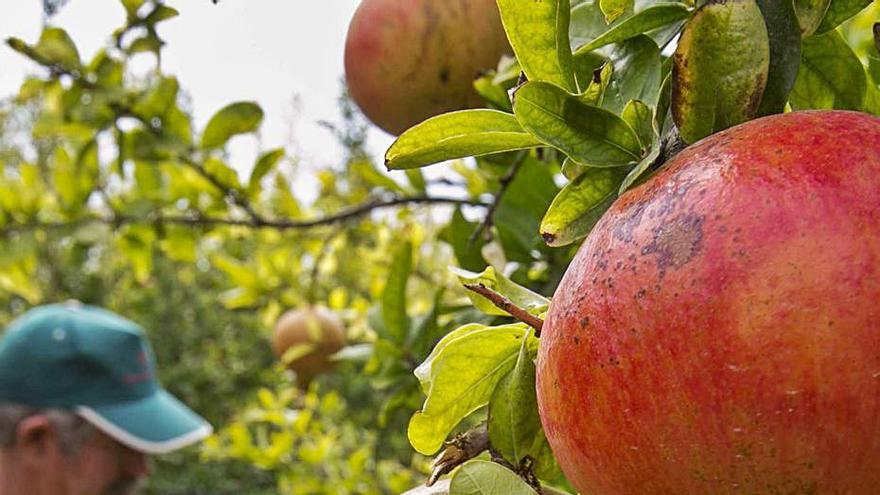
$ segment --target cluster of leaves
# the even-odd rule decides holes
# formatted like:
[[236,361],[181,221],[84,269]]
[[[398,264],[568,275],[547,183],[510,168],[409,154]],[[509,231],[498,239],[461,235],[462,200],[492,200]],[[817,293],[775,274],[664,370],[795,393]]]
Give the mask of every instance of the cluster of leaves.
[[[517,59],[504,61],[496,71],[475,84],[495,109],[466,110],[433,117],[403,133],[386,153],[386,165],[392,169],[411,169],[456,158],[549,147],[564,155],[562,173],[568,181],[543,216],[540,233],[551,246],[567,245],[583,238],[619,194],[646,177],[646,172],[660,164],[662,149],[677,137],[687,144],[754,117],[783,111],[825,108],[859,110],[879,114],[875,53],[866,61],[868,70],[836,27],[868,6],[870,1],[767,2],[752,0],[707,3],[697,8],[687,3],[620,0],[586,2],[550,1],[537,4],[500,0],[501,17]],[[667,49],[680,32],[680,39],[672,55]]]
[[263,470],[279,472],[278,490],[283,493],[308,495],[321,494],[367,494],[400,493],[417,483],[417,474],[394,460],[382,458],[376,451],[379,447],[378,432],[359,427],[345,418],[350,408],[339,394],[333,391],[320,394],[314,389],[303,395],[289,382],[279,381],[279,390],[259,389],[254,405],[240,412],[237,420],[230,423],[218,434],[208,439],[201,455],[207,460],[244,459]]
[[[618,196],[643,181],[679,148],[716,132],[757,117],[785,111],[828,108],[864,111],[878,115],[880,34],[870,37],[870,0],[840,0],[777,2],[754,0],[690,3],[620,0],[525,2],[498,0],[501,16],[516,58],[503,60],[496,71],[478,80],[475,86],[493,108],[457,111],[429,119],[404,132],[386,152],[386,167],[407,170],[472,155],[482,159],[515,152],[531,158],[554,156],[567,183],[557,194],[541,218],[540,233],[549,246],[563,246],[584,238]],[[482,461],[466,462],[452,478],[450,493],[534,493],[541,481],[564,484],[540,427],[534,391],[536,339],[524,323],[489,326],[473,322],[446,335],[416,372],[427,397],[421,410],[412,417],[408,432],[413,448],[427,455],[438,451],[458,424],[486,410],[491,457],[521,475],[518,484]],[[491,268],[481,274],[461,274],[464,285],[478,284],[538,317],[550,302],[503,278]],[[487,299],[474,295],[476,308],[498,311]],[[842,23],[865,10],[864,14],[841,27]]]

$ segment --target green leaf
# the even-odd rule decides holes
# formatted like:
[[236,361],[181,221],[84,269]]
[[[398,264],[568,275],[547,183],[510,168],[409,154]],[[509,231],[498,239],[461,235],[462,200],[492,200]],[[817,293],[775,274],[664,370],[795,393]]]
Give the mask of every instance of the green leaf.
[[467,270],[478,270],[486,266],[486,262],[481,253],[481,248],[486,242],[484,238],[475,239],[473,243],[470,242],[470,238],[478,226],[478,222],[470,222],[465,219],[460,208],[457,208],[453,214],[452,219],[442,233],[442,237],[444,241],[451,245],[459,266]]
[[498,464],[492,462],[479,460],[473,460],[465,463],[455,473],[450,484],[449,495],[537,495],[536,491],[512,471]]
[[586,92],[591,85],[600,82],[596,80],[599,76],[604,67],[609,62],[607,58],[595,52],[584,52],[574,57],[573,61],[576,81],[578,87],[581,93]]
[[659,135],[655,134],[648,154],[643,158],[639,162],[636,166],[631,169],[622,182],[619,189],[618,195],[621,195],[634,184],[638,181],[645,172],[658,158],[661,150]]
[[612,63],[607,61],[598,69],[593,71],[592,78],[589,83],[578,96],[578,100],[582,103],[590,106],[606,108],[613,113],[613,110],[607,108],[606,104],[613,107],[616,100],[615,95],[608,91],[609,86],[613,75],[614,67]]
[[205,171],[213,177],[224,187],[228,189],[241,191],[242,187],[239,181],[237,172],[221,160],[210,156],[203,165]]
[[65,30],[55,27],[47,27],[42,31],[39,41],[35,46],[31,46],[20,39],[11,37],[6,40],[8,46],[38,63],[45,66],[57,66],[68,71],[78,71],[80,67],[80,59],[76,46]]
[[822,34],[832,30],[845,21],[856,15],[870,4],[872,0],[831,0],[828,8],[821,22],[815,32],[815,34]]
[[174,18],[178,16],[179,12],[175,9],[166,5],[159,4],[151,13],[146,16],[145,21],[149,24],[155,25],[160,22]]
[[790,96],[791,105],[795,110],[816,109],[838,109],[861,110],[864,101],[866,88],[866,77],[864,68],[856,55],[837,31],[832,31],[826,34],[804,38],[802,50],[802,63],[793,89]]
[[258,159],[251,172],[248,184],[248,191],[251,196],[255,195],[260,189],[260,182],[277,164],[284,156],[285,150],[281,148],[264,152]]
[[179,84],[176,78],[172,77],[163,77],[155,87],[136,102],[133,108],[134,113],[144,119],[149,120],[155,117],[164,117],[175,104],[179,90]]
[[146,282],[149,278],[151,273],[153,264],[152,251],[156,238],[156,233],[151,227],[140,225],[129,225],[123,229],[122,233],[117,238],[117,244],[121,252],[125,255],[132,266],[135,278],[142,283]]
[[666,120],[669,112],[671,101],[672,73],[670,72],[665,75],[661,84],[657,106],[654,113],[654,127],[659,133],[663,134],[667,123]]
[[55,27],[44,29],[35,50],[48,62],[52,64],[57,64],[69,70],[77,70],[80,65],[80,58],[76,46],[65,30]]
[[426,192],[427,186],[424,176],[421,170],[417,169],[406,169],[405,172],[407,178],[411,186],[416,192],[424,194]]
[[768,0],[757,0],[768,31],[770,60],[767,81],[757,113],[758,117],[783,112],[796,78],[801,61],[801,33],[792,3],[788,1]]
[[491,446],[512,465],[518,466],[526,456],[534,460],[536,475],[545,479],[554,477],[558,470],[555,460],[550,453],[538,413],[538,409],[535,385],[536,375],[535,359],[537,354],[530,351],[525,339],[521,345],[515,366],[502,380],[495,389],[488,406],[488,433]]
[[441,339],[427,359],[414,371],[427,397],[422,409],[413,415],[408,425],[408,436],[411,444],[420,454],[431,455],[438,450],[454,427],[463,419],[487,404],[497,384],[515,365],[522,339],[527,338],[528,333],[524,324],[516,324],[492,327],[476,324],[469,324],[454,330]]
[[517,118],[525,129],[533,134],[543,142],[560,150],[575,160],[587,164],[598,166],[621,166],[638,159],[640,150],[638,138],[630,127],[621,118],[606,110],[581,103],[577,97],[569,94],[550,84],[530,81],[518,89],[514,98],[514,111]]
[[228,276],[232,284],[240,288],[249,289],[256,289],[261,285],[256,271],[250,266],[236,259],[224,254],[216,254],[211,257],[211,261],[214,266]]
[[491,73],[474,79],[474,87],[477,92],[483,99],[487,101],[492,108],[509,113],[512,112],[512,106],[506,89],[500,85],[494,82],[495,76]]
[[134,16],[143,4],[145,0],[121,0],[122,3],[127,12],[130,17]]
[[606,98],[603,107],[614,113],[619,113],[630,100],[639,100],[651,107],[656,106],[661,84],[661,70],[660,49],[652,39],[643,35],[639,35],[618,44],[612,53],[611,58],[614,68],[614,73],[612,79],[612,88],[613,98]]
[[53,175],[53,184],[55,189],[58,194],[61,205],[68,211],[74,211],[80,206],[77,201],[78,197],[78,192],[76,176],[76,169],[73,161],[63,147],[59,146],[55,150],[53,167],[51,168]]
[[234,135],[256,131],[263,118],[263,112],[257,104],[252,102],[237,102],[226,106],[211,117],[202,136],[201,147],[205,149],[211,149],[221,147]]
[[128,46],[127,51],[130,54],[134,54],[146,52],[159,53],[164,43],[154,34],[148,34],[136,39]]
[[588,43],[577,48],[573,54],[578,55],[610,44],[625,40],[687,18],[692,14],[687,5],[680,3],[667,3],[659,2],[623,20]]
[[803,37],[811,36],[816,31],[829,7],[831,0],[793,0],[793,4],[794,8]]
[[165,227],[164,236],[160,243],[160,247],[166,254],[172,260],[184,263],[195,263],[197,259],[196,252],[196,246],[198,241],[197,234],[194,230],[181,226],[169,225]]
[[606,23],[610,24],[625,13],[627,10],[631,10],[633,7],[633,0],[598,0],[600,9],[604,16]]
[[[452,267],[449,268],[456,274],[463,285],[482,285],[508,299],[516,306],[526,310],[530,313],[537,315],[547,311],[550,300],[510,280],[490,266],[480,273],[476,273]],[[497,315],[510,316],[507,312],[503,311],[486,298],[468,289],[467,294],[475,307],[484,313],[491,315]]]
[[643,149],[646,150],[651,147],[658,133],[654,128],[653,123],[653,112],[651,108],[643,102],[636,99],[632,99],[627,103],[622,112],[621,117],[635,130]]
[[541,234],[547,244],[556,247],[570,244],[584,238],[616,198],[621,182],[628,171],[623,168],[595,168],[591,167],[570,183],[565,186],[556,197],[541,222]]
[[404,169],[420,167],[452,159],[537,147],[542,143],[524,130],[513,115],[495,110],[475,109],[447,113],[430,118],[409,129],[399,136],[387,151],[385,157],[385,166],[390,169]]
[[530,81],[543,81],[572,92],[576,92],[572,63],[572,56],[568,34],[570,17],[570,8],[568,0],[548,0],[525,2],[521,0],[497,0],[505,31],[522,70]]
[[766,82],[769,70],[769,38],[763,18],[755,0],[730,0],[724,3],[709,3],[698,9],[684,30],[674,55],[672,90],[672,113],[684,142],[692,143],[713,133],[743,122],[755,116]]
[[388,272],[388,277],[382,295],[382,316],[384,324],[394,341],[402,343],[409,330],[410,320],[406,310],[406,285],[413,268],[412,251],[413,247],[410,241],[406,241],[393,254]]
[[530,155],[525,160],[509,185],[498,206],[493,217],[493,223],[497,230],[499,239],[507,260],[529,263],[535,260],[534,253],[546,247],[539,236],[539,226],[541,218],[559,189],[554,182],[552,170],[544,163]]

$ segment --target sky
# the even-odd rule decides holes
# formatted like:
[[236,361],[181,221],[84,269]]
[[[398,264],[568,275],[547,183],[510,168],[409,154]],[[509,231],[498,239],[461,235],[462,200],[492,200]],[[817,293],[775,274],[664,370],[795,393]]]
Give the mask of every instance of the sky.
[[[162,61],[164,72],[176,76],[191,97],[196,125],[201,130],[213,113],[232,101],[251,100],[260,104],[266,116],[259,137],[238,137],[230,143],[232,165],[243,173],[249,170],[259,150],[284,146],[295,153],[307,171],[340,161],[343,153],[329,132],[316,123],[320,120],[338,121],[337,99],[341,90],[345,33],[359,0],[222,0],[216,5],[209,0],[168,0],[167,4],[179,10],[181,16],[160,24],[159,34],[167,42]],[[77,45],[82,59],[88,60],[107,40],[110,33],[124,22],[124,11],[119,0],[71,0],[49,23],[66,29]],[[29,43],[37,42],[43,21],[42,0],[5,0],[0,22],[0,37],[16,36]],[[27,74],[40,72],[36,65],[4,45],[0,46],[0,98],[14,94]],[[372,155],[380,157],[393,138],[376,128],[370,132],[368,148]]]

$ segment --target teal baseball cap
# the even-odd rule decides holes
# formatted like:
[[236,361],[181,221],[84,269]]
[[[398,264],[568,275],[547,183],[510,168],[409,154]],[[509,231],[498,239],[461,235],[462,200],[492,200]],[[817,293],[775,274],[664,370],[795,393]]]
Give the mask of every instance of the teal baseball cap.
[[72,410],[103,432],[130,448],[149,454],[166,453],[197,442],[210,435],[212,428],[204,419],[162,388],[155,374],[155,359],[142,327],[108,310],[73,302],[35,307],[11,323],[0,341],[0,402],[17,404],[40,408],[59,408]]

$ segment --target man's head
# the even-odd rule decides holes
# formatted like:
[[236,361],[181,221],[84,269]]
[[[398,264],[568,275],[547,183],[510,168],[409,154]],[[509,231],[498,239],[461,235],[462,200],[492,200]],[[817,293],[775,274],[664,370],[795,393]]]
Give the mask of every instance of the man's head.
[[0,493],[16,493],[67,495],[114,495],[131,493],[149,471],[147,455],[169,452],[196,442],[210,434],[211,428],[204,420],[164,390],[156,378],[153,354],[140,326],[108,311],[75,303],[36,307],[14,322],[0,341]]

